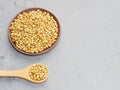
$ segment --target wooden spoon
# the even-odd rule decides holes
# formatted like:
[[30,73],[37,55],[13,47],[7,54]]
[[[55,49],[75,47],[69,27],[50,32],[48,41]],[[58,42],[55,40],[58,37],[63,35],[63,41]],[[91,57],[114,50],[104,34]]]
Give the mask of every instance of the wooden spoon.
[[[31,65],[23,69],[17,70],[0,70],[0,77],[17,77],[25,79],[34,83],[41,83],[45,81],[47,79],[48,75],[48,69],[45,65],[41,64],[35,64]],[[30,73],[29,73],[32,67],[36,66],[34,65],[39,65],[43,67],[44,67],[45,71],[46,71],[44,79],[38,80],[33,79],[30,77]],[[36,70],[36,69],[35,68],[35,70]]]

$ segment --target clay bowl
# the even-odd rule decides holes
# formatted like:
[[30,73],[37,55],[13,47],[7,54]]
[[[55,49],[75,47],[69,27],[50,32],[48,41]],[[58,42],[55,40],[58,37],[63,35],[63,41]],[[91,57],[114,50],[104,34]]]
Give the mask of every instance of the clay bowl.
[[60,25],[57,18],[56,17],[56,16],[49,11],[41,8],[29,8],[30,9],[26,9],[20,12],[14,17],[9,26],[10,28],[12,21],[13,23],[14,19],[16,19],[18,15],[23,13],[24,12],[28,12],[32,10],[38,10],[39,9],[39,10],[48,12],[52,17],[53,15],[54,21],[55,19],[58,25],[58,36],[55,42],[55,43],[52,44],[51,47],[49,47],[40,52],[36,53],[28,53],[24,51],[23,51],[16,47],[15,43],[11,40],[10,31],[10,29],[8,29],[8,37],[10,42],[15,49],[20,52],[24,54],[33,56],[34,55],[39,55],[47,52],[54,48],[58,41],[60,36]]

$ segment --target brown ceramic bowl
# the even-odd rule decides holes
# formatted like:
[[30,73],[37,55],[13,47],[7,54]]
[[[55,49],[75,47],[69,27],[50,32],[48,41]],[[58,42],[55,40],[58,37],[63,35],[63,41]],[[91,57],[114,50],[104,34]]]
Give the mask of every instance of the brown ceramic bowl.
[[11,40],[10,31],[10,29],[8,29],[8,34],[9,40],[13,47],[18,51],[24,54],[29,55],[39,55],[47,52],[54,48],[54,47],[57,43],[59,39],[60,35],[60,25],[57,18],[56,17],[56,16],[49,11],[41,8],[29,8],[30,9],[26,9],[22,11],[15,16],[11,22],[9,26],[10,28],[12,21],[13,23],[14,19],[16,19],[18,15],[24,12],[28,12],[32,10],[38,10],[39,9],[39,10],[48,12],[52,17],[53,15],[54,21],[55,19],[58,25],[58,36],[55,43],[52,44],[51,47],[47,48],[42,51],[38,53],[28,53],[24,51],[23,51],[16,47],[15,43]]

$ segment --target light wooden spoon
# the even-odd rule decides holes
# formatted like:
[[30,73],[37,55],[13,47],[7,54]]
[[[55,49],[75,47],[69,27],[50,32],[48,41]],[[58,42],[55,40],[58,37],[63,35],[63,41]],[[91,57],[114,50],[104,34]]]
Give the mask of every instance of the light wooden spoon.
[[[25,79],[34,83],[41,83],[45,81],[47,79],[48,75],[48,69],[45,65],[41,64],[35,64],[31,65],[23,69],[17,70],[0,70],[0,77],[17,77]],[[35,66],[35,65],[39,65],[43,67],[44,67],[45,71],[46,71],[45,76],[43,79],[39,80],[32,79],[30,76],[30,72],[31,68]],[[36,69],[35,68],[35,70],[36,70]]]

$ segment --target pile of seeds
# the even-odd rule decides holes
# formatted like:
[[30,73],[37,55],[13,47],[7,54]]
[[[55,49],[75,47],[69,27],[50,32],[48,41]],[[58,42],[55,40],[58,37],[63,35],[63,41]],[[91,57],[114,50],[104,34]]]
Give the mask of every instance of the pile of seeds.
[[55,43],[58,37],[58,24],[51,14],[49,12],[43,11],[42,11],[38,9],[39,10],[32,10],[28,12],[24,12],[20,14],[14,19],[9,28],[10,30],[10,37],[12,41],[18,49],[19,49],[24,52],[29,53],[37,53],[41,52],[50,47]]
[[48,75],[48,71],[46,67],[40,64],[35,64],[37,65],[32,66],[30,70],[29,71],[29,75],[31,79],[38,81],[44,80],[47,76]]

